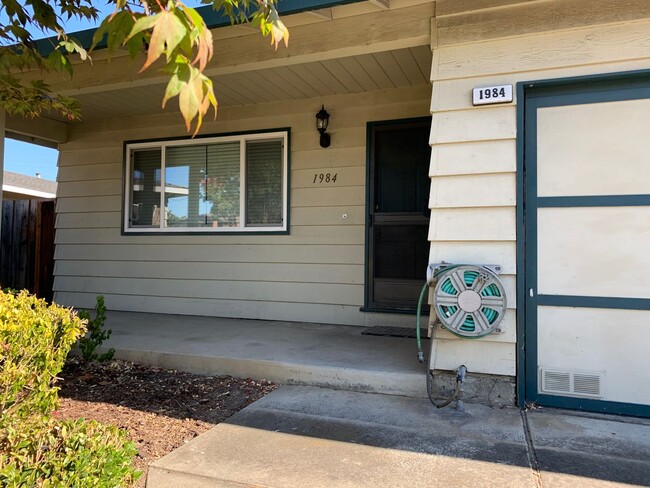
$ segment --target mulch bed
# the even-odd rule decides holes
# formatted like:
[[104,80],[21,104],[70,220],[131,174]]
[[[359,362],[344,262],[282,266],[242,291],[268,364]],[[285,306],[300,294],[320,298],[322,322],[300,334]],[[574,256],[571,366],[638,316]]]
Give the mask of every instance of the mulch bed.
[[61,406],[58,415],[63,418],[85,418],[112,424],[127,430],[139,452],[136,462],[138,469],[144,472],[138,486],[144,486],[148,464],[188,442],[276,388],[273,383],[248,379],[238,379],[227,376],[206,376],[146,366],[140,364],[115,360],[103,363],[82,363],[78,358],[71,358],[59,376]]

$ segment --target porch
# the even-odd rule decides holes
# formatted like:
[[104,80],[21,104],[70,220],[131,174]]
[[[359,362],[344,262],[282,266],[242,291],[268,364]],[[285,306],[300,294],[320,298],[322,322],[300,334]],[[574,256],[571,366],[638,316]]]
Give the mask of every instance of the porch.
[[[416,339],[362,335],[364,328],[351,326],[161,314],[109,311],[105,327],[112,329],[112,336],[102,347],[115,347],[117,358],[168,368],[206,374],[265,379],[286,385],[298,384],[364,392],[371,392],[414,397],[426,397],[425,365],[417,362]],[[423,340],[424,350],[428,354],[428,340]]]

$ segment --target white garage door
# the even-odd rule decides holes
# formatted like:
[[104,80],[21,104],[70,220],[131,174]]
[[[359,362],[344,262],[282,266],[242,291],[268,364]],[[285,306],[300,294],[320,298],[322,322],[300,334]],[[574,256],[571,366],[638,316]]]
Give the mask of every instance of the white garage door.
[[545,405],[648,416],[650,411],[650,78],[644,75],[604,81],[529,88],[526,92],[524,123],[525,259],[526,324],[525,335],[525,395],[527,401]]

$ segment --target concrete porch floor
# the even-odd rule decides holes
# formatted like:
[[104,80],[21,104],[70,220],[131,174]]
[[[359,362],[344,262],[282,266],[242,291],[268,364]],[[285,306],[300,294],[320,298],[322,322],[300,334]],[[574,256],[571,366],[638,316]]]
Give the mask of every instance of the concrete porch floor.
[[[104,344],[104,348],[114,347],[118,358],[163,367],[207,374],[227,374],[232,376],[265,379],[286,385],[299,384],[349,390],[419,397],[426,397],[424,366],[417,361],[415,339],[361,335],[362,327],[347,326],[158,314],[110,311],[105,325],[113,331],[111,338]],[[423,341],[423,347],[428,353],[428,341]]]

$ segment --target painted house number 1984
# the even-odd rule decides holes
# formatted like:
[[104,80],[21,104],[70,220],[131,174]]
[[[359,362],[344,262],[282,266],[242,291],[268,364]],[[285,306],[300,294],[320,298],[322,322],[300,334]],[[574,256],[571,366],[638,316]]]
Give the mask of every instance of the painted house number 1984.
[[314,178],[312,183],[315,184],[336,183],[337,179],[337,173],[331,174],[333,173],[315,173]]

